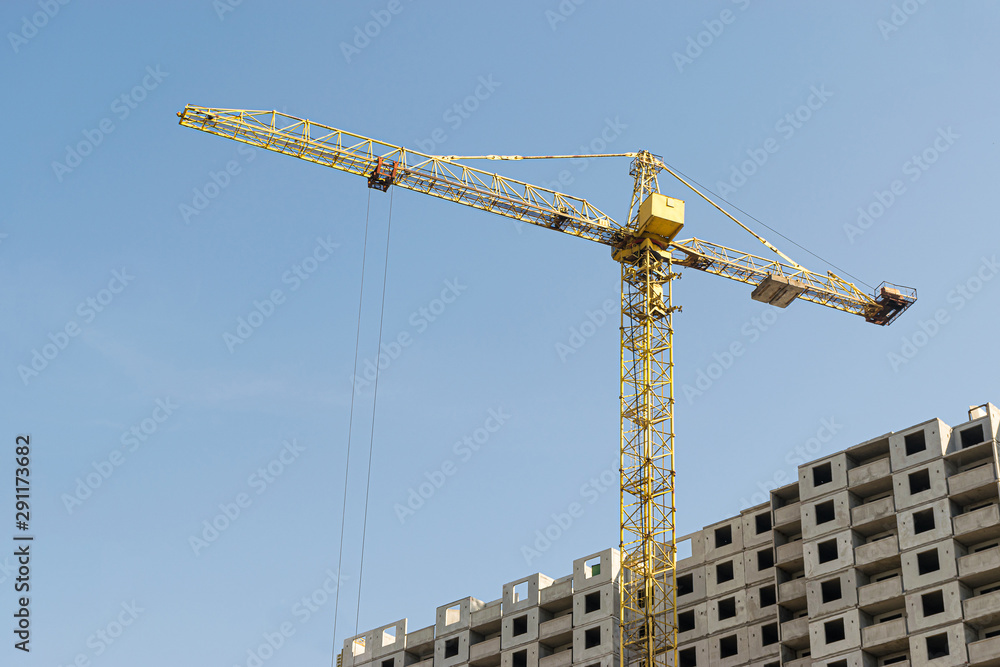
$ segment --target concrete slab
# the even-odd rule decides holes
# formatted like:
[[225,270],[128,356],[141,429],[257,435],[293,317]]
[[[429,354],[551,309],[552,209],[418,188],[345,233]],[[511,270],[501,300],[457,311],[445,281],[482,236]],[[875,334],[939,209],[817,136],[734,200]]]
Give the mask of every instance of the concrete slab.
[[861,625],[860,610],[852,609],[836,615],[810,621],[809,626],[809,641],[811,656],[816,659],[856,649],[861,649]]
[[[978,640],[976,633],[959,622],[952,625],[912,635],[909,639],[911,663],[915,665],[930,667],[960,667],[966,664],[968,658],[967,644]],[[936,654],[929,651],[937,649]],[[941,653],[947,651],[946,655]]]
[[620,566],[620,555],[616,549],[607,549],[574,561],[573,570],[574,593],[612,582],[618,581]]

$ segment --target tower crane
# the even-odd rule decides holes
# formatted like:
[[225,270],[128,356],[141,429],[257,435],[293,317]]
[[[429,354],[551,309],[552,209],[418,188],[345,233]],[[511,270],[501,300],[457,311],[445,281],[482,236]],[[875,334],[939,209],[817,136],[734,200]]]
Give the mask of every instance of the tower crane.
[[[178,114],[181,125],[367,178],[368,188],[385,191],[394,185],[606,245],[621,267],[620,480],[620,537],[621,569],[619,619],[621,667],[664,667],[676,664],[677,619],[676,614],[675,472],[673,314],[681,308],[673,305],[672,284],[681,269],[693,269],[753,285],[752,299],[783,308],[798,298],[862,317],[869,323],[889,325],[917,299],[915,290],[883,282],[869,295],[833,273],[818,274],[801,267],[733,217],[648,150],[616,155],[630,158],[634,185],[627,220],[619,223],[585,200],[471,167],[458,160],[481,159],[525,159],[520,156],[433,156],[274,111],[209,108],[189,105]],[[684,224],[685,202],[659,193],[658,173],[667,171],[741,226],[781,259],[769,259],[694,238],[677,238]]]

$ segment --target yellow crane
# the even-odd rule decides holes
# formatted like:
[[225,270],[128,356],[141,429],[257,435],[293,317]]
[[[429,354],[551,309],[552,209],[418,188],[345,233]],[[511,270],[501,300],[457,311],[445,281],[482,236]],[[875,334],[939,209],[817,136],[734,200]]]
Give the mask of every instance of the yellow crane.
[[[459,163],[463,159],[530,159],[519,156],[432,156],[277,112],[188,106],[178,114],[181,125],[365,177],[369,187],[383,191],[394,185],[606,245],[621,268],[620,476],[621,480],[621,589],[619,615],[622,667],[663,667],[676,664],[676,582],[674,428],[672,314],[681,308],[673,306],[671,286],[679,267],[694,269],[755,285],[751,298],[783,308],[798,298],[864,317],[867,322],[887,326],[916,300],[916,291],[883,282],[870,296],[833,273],[819,274],[803,268],[737,220],[648,151],[615,155],[632,158],[630,174],[635,181],[627,220],[622,225],[583,199],[494,174]],[[684,222],[684,201],[659,194],[658,172],[667,171],[726,215],[784,260],[767,259],[695,238],[677,239]],[[551,158],[575,156],[532,156]]]

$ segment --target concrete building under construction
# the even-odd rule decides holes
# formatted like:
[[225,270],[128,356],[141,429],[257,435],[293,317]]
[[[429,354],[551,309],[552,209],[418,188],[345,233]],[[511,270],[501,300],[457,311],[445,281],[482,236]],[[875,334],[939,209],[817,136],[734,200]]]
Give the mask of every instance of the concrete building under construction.
[[[969,421],[953,428],[936,419],[880,436],[798,467],[798,482],[773,490],[769,501],[677,540],[691,551],[677,566],[678,655],[679,667],[880,667],[884,665],[946,667],[963,665],[1000,667],[1000,460],[997,445],[1000,410],[989,403],[969,410]],[[469,597],[438,607],[435,625],[408,633],[405,619],[346,640],[340,662],[346,667],[610,667],[618,661],[618,606],[619,552],[611,549],[574,561],[572,574],[555,580],[540,573],[503,585],[501,598],[488,603]]]

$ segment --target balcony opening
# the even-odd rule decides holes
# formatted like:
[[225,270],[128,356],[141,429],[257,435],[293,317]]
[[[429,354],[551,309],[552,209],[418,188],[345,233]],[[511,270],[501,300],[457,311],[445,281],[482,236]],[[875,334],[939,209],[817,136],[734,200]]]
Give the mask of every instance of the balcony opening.
[[763,608],[776,604],[776,588],[772,585],[760,587],[759,589],[760,605]]
[[513,653],[512,658],[512,667],[527,667],[527,650],[521,650]]
[[719,639],[719,654],[721,659],[729,658],[738,654],[738,639],[736,635],[733,635]]
[[907,654],[903,654],[886,658],[882,660],[881,665],[885,666],[886,665],[896,664],[906,662],[909,660],[909,656]]
[[736,608],[736,601],[734,597],[718,601],[718,617],[720,621],[735,617],[737,613]]
[[512,624],[512,636],[517,637],[528,633],[528,619],[527,614],[519,617],[514,618]]
[[698,667],[697,658],[697,652],[695,648],[689,648],[678,651],[679,667]]
[[755,520],[756,534],[760,535],[761,534],[770,531],[772,527],[772,520],[770,512],[765,512],[755,516]]
[[587,560],[584,564],[584,570],[585,580],[600,574],[600,556]]
[[685,574],[677,577],[676,584],[678,597],[690,594],[694,592],[693,583],[693,574]]
[[360,655],[363,655],[366,651],[365,637],[362,636],[353,640],[351,644],[352,655],[356,657]]
[[926,638],[927,656],[928,659],[934,659],[948,656],[950,653],[947,633],[937,634]]
[[757,552],[757,565],[758,571],[763,571],[772,568],[775,562],[774,550],[771,547]]
[[769,646],[778,643],[779,639],[778,632],[778,627],[777,623],[771,623],[761,627],[761,642],[762,646]]
[[584,598],[584,613],[587,614],[601,610],[601,595],[599,591],[587,594]]
[[828,581],[821,582],[821,592],[822,602],[825,603],[833,602],[842,598],[841,582],[839,577]]
[[449,626],[459,622],[461,618],[461,605],[455,605],[445,610],[445,625]]
[[918,575],[925,575],[940,570],[940,564],[937,548],[917,554]]
[[600,646],[601,642],[601,627],[586,629],[584,638],[585,649],[591,649]]
[[381,667],[394,667],[395,662],[395,658],[390,658],[382,660]]
[[695,629],[695,614],[693,610],[688,610],[690,611],[681,612],[677,614],[678,624],[678,632],[681,633],[690,631]]
[[825,502],[815,505],[815,523],[818,526],[835,520],[835,508],[833,499]]
[[832,466],[830,462],[817,466],[812,469],[813,477],[813,485],[815,488],[833,481],[832,472]]
[[983,426],[984,425],[980,424],[966,429],[960,432],[960,437],[961,447],[964,448],[978,444],[985,441]]
[[459,652],[459,638],[445,639],[444,652],[444,658],[447,659],[457,656]]
[[512,595],[512,602],[516,603],[524,601],[528,599],[528,582],[526,581],[517,584],[513,586]]
[[902,612],[897,613],[891,613],[878,616],[875,620],[876,624],[886,623],[887,622],[899,619],[904,617]]
[[722,583],[730,581],[734,579],[734,569],[732,560],[718,564],[716,568],[716,579],[717,583]]
[[732,527],[728,525],[715,529],[715,548],[721,548],[732,544],[733,540],[732,531]]
[[913,513],[914,534],[919,534],[931,531],[935,529],[934,509],[927,509]]
[[837,539],[832,539],[817,544],[818,562],[821,564],[836,560],[838,558]]
[[908,475],[910,494],[913,495],[931,489],[931,482],[928,468],[910,474]]
[[923,430],[909,434],[904,437],[905,454],[909,456],[926,450],[926,445],[925,434]]
[[844,619],[835,619],[835,620],[824,623],[825,644],[829,644],[844,640],[845,638]]
[[943,591],[934,591],[921,596],[923,615],[927,617],[942,613],[946,610],[944,602]]
[[842,659],[844,660],[840,660],[833,662],[827,663],[827,667],[847,667],[848,664],[846,659]]

